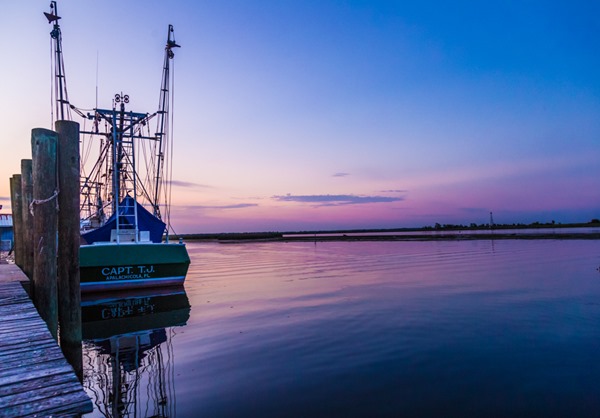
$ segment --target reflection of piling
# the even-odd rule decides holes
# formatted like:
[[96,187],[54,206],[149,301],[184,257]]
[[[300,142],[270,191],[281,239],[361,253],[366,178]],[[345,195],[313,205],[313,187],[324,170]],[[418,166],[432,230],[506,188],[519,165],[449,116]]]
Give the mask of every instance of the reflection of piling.
[[33,280],[33,298],[39,313],[46,323],[53,337],[57,338],[58,315],[57,308],[57,274],[56,257],[57,211],[56,198],[58,193],[56,164],[58,135],[54,132],[46,129],[37,128],[32,130],[31,141],[32,145],[33,195],[32,207],[33,215],[33,241],[34,257]]
[[22,248],[23,252],[23,264],[22,268],[24,272],[30,280],[32,279],[33,263],[33,219],[30,211],[30,207],[33,197],[32,159],[21,159],[21,174],[22,196],[22,231],[21,238],[23,242]]
[[58,196],[59,211],[58,218],[58,312],[60,327],[60,341],[62,351],[82,382],[83,377],[82,354],[81,308],[79,257],[79,210],[80,198],[79,181],[80,175],[79,152],[79,124],[71,121],[57,121],[55,126],[58,134],[58,183],[60,192]]
[[11,191],[11,201],[13,225],[13,237],[15,258],[15,262],[19,267],[23,267],[22,258],[23,260],[22,239],[22,199],[21,178],[21,174],[14,174],[10,181]]

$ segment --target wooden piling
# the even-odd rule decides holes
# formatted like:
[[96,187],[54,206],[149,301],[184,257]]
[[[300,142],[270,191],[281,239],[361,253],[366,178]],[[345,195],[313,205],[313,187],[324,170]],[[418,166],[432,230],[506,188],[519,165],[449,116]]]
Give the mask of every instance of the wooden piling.
[[32,279],[33,267],[33,219],[30,211],[30,207],[33,197],[32,159],[21,159],[21,178],[22,200],[22,232],[21,236],[23,244],[22,246],[23,250],[23,263],[22,270],[30,280]]
[[22,237],[22,201],[21,178],[21,174],[14,174],[11,179],[11,202],[12,212],[14,249],[15,259],[15,264],[22,268],[23,262],[23,250],[22,246],[23,242]]
[[58,135],[53,131],[41,128],[32,129],[31,141],[32,147],[33,198],[32,206],[33,210],[33,240],[34,248],[33,291],[34,302],[39,313],[46,323],[53,337],[57,338],[58,315],[57,308],[57,267],[56,263],[57,249],[57,163],[57,149]]
[[59,207],[58,220],[58,308],[60,343],[62,351],[81,381],[83,380],[82,349],[81,308],[79,258],[80,232],[79,216],[80,194],[79,131],[79,124],[71,121],[57,121],[55,127],[58,134],[58,172],[59,190],[58,201]]
[[[9,179],[10,193],[11,207],[11,211],[14,212],[15,200],[14,180],[12,176]],[[15,239],[14,226],[14,222],[13,224],[13,234],[11,251],[14,253],[15,247]]]

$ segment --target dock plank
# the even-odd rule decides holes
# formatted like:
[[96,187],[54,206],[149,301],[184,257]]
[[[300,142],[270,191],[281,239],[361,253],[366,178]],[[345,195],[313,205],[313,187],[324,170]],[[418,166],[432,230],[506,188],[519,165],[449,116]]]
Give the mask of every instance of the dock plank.
[[[57,374],[47,375],[40,377],[36,379],[35,384],[40,385],[40,387],[52,386],[57,385],[64,383],[71,384],[71,378],[68,372],[61,374]],[[4,398],[5,396],[13,395],[27,391],[31,390],[31,383],[28,379],[28,381],[19,381],[9,385],[0,386],[0,397]]]
[[17,417],[30,416],[79,416],[83,411],[88,412],[92,412],[87,407],[89,400],[85,401],[81,400],[79,396],[76,396],[80,388],[76,392],[58,393],[42,399],[36,399],[35,402],[25,402],[8,406],[3,410],[9,415],[2,415],[5,416]]
[[3,363],[1,368],[0,366],[0,373],[8,375],[14,372],[17,368],[20,372],[29,366],[37,365],[43,365],[53,361],[61,361],[64,357],[61,352],[58,352],[51,347],[50,347],[45,350],[38,350],[31,352],[32,356],[28,359],[24,358],[23,353],[19,353],[13,356],[3,358]]
[[28,352],[35,352],[38,350],[42,350],[46,348],[53,347],[54,343],[44,340],[38,341],[33,341],[25,345],[17,342],[12,344],[3,342],[0,346],[0,368],[3,360],[9,358],[14,355],[21,355]]
[[[37,386],[41,379],[37,379],[33,381],[23,382],[20,383],[21,392],[12,393],[2,397],[0,400],[0,407],[13,406],[33,402],[42,402],[46,399],[66,394],[70,397],[75,395],[82,387],[65,379],[59,384],[55,384],[42,386]],[[25,393],[31,395],[26,398],[21,395]],[[28,383],[32,386],[23,385],[23,383]],[[68,375],[64,373],[62,377],[66,377]],[[46,384],[49,380],[45,380]]]
[[7,374],[0,377],[0,387],[11,385],[20,382],[33,381],[49,375],[68,373],[66,374],[73,372],[69,365],[52,365],[50,361],[44,368],[29,368],[26,370],[26,374]]
[[65,359],[60,349],[40,317],[20,282],[27,279],[17,266],[11,265],[0,265],[0,416],[5,417],[30,416],[76,416],[93,411],[92,402],[83,389],[72,368]]

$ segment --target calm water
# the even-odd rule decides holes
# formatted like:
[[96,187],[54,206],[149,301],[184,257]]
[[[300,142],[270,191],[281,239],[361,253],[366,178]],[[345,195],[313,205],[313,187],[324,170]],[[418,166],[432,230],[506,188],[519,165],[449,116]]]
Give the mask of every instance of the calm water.
[[[240,244],[188,243],[192,263],[184,290],[119,300],[85,301],[84,356],[86,390],[97,403],[93,416],[262,417],[368,416],[449,417],[513,416],[600,417],[600,240],[503,240],[499,241],[267,243]],[[118,319],[102,320],[108,315]]]

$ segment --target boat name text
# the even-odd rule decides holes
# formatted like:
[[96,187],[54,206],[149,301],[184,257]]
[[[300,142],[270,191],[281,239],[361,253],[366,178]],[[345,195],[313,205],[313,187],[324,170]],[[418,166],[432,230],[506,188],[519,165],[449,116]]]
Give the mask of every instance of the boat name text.
[[155,271],[154,265],[144,266],[146,265],[139,265],[137,266],[128,266],[110,267],[106,267],[101,270],[102,275],[105,276],[105,280],[116,280],[139,279],[150,278],[152,273],[156,272]]

